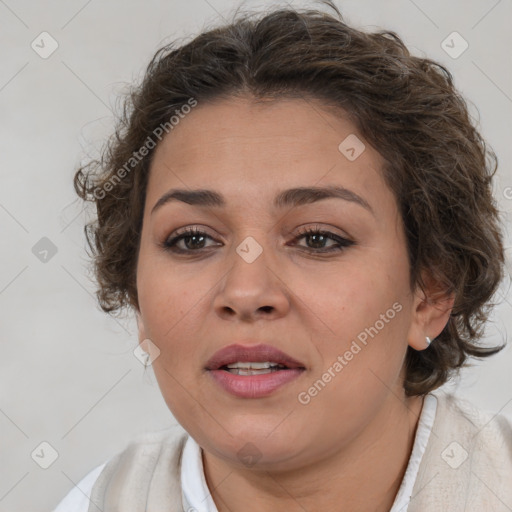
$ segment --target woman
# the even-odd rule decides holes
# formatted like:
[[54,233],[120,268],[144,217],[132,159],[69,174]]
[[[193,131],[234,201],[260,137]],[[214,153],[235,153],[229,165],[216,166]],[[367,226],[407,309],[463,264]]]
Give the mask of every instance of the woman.
[[154,369],[161,393],[179,425],[141,438],[89,474],[60,504],[57,511],[172,511],[333,510],[367,511],[512,510],[512,425],[508,417],[486,413],[439,388],[471,357],[487,357],[502,349],[479,345],[491,298],[503,275],[503,244],[491,185],[496,168],[494,156],[477,132],[447,70],[432,61],[412,56],[395,33],[364,33],[346,25],[333,4],[337,17],[316,11],[276,10],[262,17],[241,16],[231,24],[203,33],[180,48],[171,44],[157,52],[102,160],[77,171],[74,185],[81,198],[95,202],[99,219],[85,229],[95,258],[99,302],[106,313],[128,306],[136,313],[140,343]]

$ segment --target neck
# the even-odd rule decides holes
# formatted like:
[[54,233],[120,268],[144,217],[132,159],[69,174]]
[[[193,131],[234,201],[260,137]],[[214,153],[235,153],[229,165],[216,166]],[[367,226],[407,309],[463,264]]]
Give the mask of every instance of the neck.
[[349,510],[353,512],[388,512],[392,506],[404,475],[410,456],[423,403],[423,397],[404,397],[399,400],[391,394],[388,406],[383,407],[371,422],[349,446],[309,465],[286,471],[275,472],[269,471],[241,470],[203,450],[203,464],[206,481],[219,512],[229,512],[235,510],[244,510],[248,512],[267,510],[298,512],[322,510]]

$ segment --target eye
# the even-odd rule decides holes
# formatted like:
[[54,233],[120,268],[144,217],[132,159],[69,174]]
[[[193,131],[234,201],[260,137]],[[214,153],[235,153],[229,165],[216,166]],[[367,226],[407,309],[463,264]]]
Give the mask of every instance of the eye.
[[[312,243],[306,246],[295,244],[310,253],[329,253],[342,251],[348,247],[355,244],[354,242],[329,231],[316,227],[303,228],[293,240],[294,243],[299,240],[304,239]],[[190,254],[194,252],[198,253],[208,248],[207,240],[215,240],[205,232],[195,227],[188,227],[170,237],[162,244],[165,249],[180,254]],[[324,245],[329,241],[335,243],[328,246]],[[220,242],[209,246],[221,245]]]
[[[312,246],[306,246],[306,251],[314,253],[326,253],[342,251],[354,244],[354,242],[348,239],[335,234],[329,231],[321,229],[317,226],[313,227],[308,227],[299,231],[299,235],[293,241],[304,239],[311,242]],[[324,244],[329,241],[335,242],[335,244],[327,247]],[[299,247],[304,247],[304,246],[299,245]]]
[[[214,240],[208,234],[194,227],[192,228],[185,228],[181,233],[179,232],[173,237],[168,238],[163,244],[165,249],[178,253],[184,253],[199,252],[205,248],[206,239]],[[178,246],[181,242],[183,242],[182,246]]]

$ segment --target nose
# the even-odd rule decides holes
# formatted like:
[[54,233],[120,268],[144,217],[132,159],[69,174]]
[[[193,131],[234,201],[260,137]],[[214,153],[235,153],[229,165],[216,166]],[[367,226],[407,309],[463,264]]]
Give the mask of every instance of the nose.
[[242,252],[232,251],[230,262],[231,266],[221,283],[214,299],[214,308],[216,313],[224,319],[237,320],[251,323],[261,319],[276,319],[285,316],[290,308],[290,296],[289,289],[283,279],[277,261],[269,256],[270,249],[264,249],[256,259],[245,258]]

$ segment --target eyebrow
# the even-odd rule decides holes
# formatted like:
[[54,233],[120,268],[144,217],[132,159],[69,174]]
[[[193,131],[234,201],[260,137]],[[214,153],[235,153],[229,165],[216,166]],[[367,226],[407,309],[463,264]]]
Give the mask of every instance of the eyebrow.
[[[342,186],[330,185],[319,187],[299,187],[285,190],[277,194],[274,200],[274,207],[279,208],[294,207],[302,205],[309,204],[323,200],[333,198],[341,199],[358,204],[370,212],[375,215],[373,210],[369,203],[363,198],[354,192]],[[173,201],[180,201],[190,205],[203,207],[216,208],[221,208],[226,207],[227,203],[223,195],[216,191],[205,189],[190,190],[182,189],[172,189],[161,196],[152,209],[151,214],[164,205]]]

